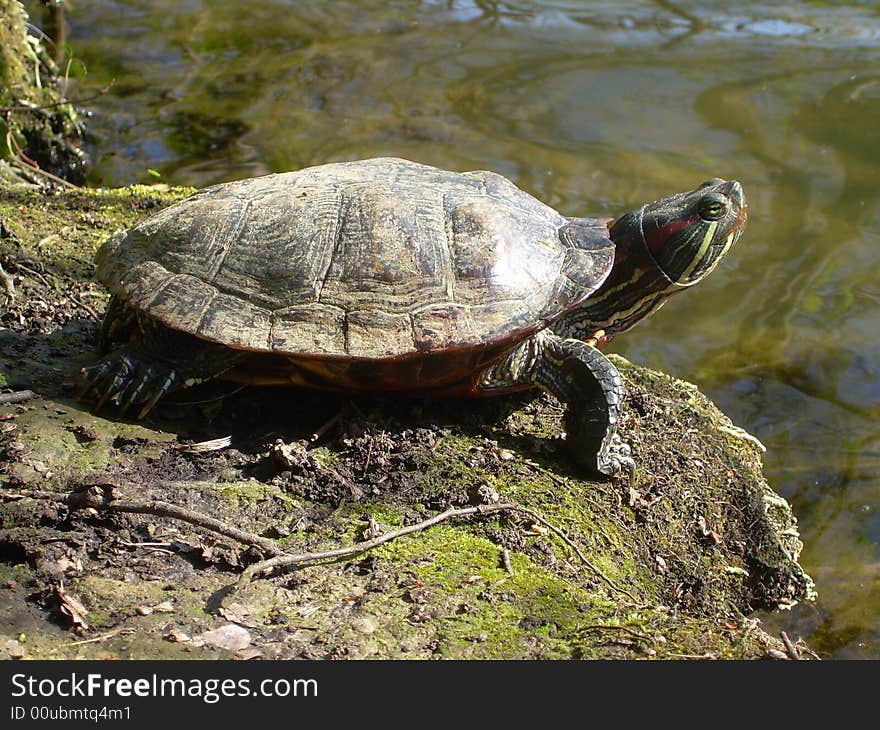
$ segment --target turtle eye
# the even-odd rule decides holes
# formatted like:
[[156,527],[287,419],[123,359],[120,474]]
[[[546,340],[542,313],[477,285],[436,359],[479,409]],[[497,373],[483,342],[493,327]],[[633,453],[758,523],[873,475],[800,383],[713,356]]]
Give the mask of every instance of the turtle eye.
[[699,216],[705,220],[712,221],[720,220],[727,212],[728,208],[728,203],[724,197],[720,195],[715,194],[705,196],[700,200],[699,207]]

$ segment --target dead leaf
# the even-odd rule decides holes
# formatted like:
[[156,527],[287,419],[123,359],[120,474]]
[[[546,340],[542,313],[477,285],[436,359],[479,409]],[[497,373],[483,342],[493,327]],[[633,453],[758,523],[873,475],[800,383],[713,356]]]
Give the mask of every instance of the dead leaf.
[[385,531],[378,521],[375,520],[371,515],[367,515],[367,519],[368,523],[362,532],[362,540],[370,540],[381,536]]
[[248,647],[251,642],[251,634],[244,628],[235,624],[230,623],[217,629],[203,633],[193,639],[193,645],[204,645],[204,644],[231,651],[240,651]]
[[290,443],[285,443],[279,438],[273,445],[270,451],[271,457],[283,466],[290,468],[299,467],[309,459],[306,450],[307,443],[303,441],[294,441]]
[[86,630],[90,628],[84,617],[89,613],[80,601],[65,591],[62,582],[55,589],[55,596],[59,603],[59,609],[60,613],[68,618],[71,625]]
[[219,609],[218,614],[230,622],[248,628],[257,629],[262,627],[259,622],[247,618],[256,612],[254,607],[244,604],[236,602],[232,602],[228,606],[224,606]]
[[243,660],[248,660],[261,659],[264,655],[262,650],[255,647],[250,647],[236,653],[236,658]]

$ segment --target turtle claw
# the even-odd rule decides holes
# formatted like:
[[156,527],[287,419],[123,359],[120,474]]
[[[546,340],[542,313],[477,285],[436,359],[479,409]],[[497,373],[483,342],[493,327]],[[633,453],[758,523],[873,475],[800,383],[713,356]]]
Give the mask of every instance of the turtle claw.
[[126,358],[121,358],[117,360],[108,360],[90,368],[84,368],[82,372],[87,381],[86,386],[80,394],[80,400],[87,400],[89,395],[94,391],[97,397],[97,401],[92,411],[97,413],[106,405],[107,401],[117,396],[120,388],[127,380],[131,367]]
[[119,353],[92,367],[82,369],[86,384],[79,397],[82,400],[97,399],[91,411],[97,414],[110,401],[116,402],[122,416],[135,404],[145,402],[136,418],[141,419],[154,408],[159,399],[172,389],[177,382],[177,374],[174,369],[166,367],[155,367],[127,353]]
[[176,377],[176,372],[172,369],[159,388],[154,393],[138,413],[137,418],[139,420],[146,416],[155,406],[158,401],[167,393],[175,381]]
[[106,361],[94,366],[87,367],[80,369],[85,383],[78,395],[79,400],[88,400],[90,394],[94,391],[98,391],[100,385],[104,380],[108,372],[112,369],[113,363]]
[[610,477],[618,476],[622,472],[626,473],[630,481],[634,479],[636,463],[631,456],[632,451],[629,445],[620,438],[619,434],[614,433],[608,446],[597,455],[597,467],[598,471]]
[[151,366],[139,363],[136,370],[126,384],[125,388],[121,390],[114,396],[114,400],[120,408],[120,412],[123,416],[134,403],[138,402],[138,397],[144,389],[156,377]]

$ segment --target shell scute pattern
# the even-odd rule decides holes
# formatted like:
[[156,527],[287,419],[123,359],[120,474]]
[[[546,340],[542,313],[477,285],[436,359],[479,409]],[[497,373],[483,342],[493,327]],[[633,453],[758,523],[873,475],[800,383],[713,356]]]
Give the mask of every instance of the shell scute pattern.
[[153,216],[110,241],[99,253],[98,274],[110,291],[170,327],[236,348],[312,357],[395,358],[444,349],[478,347],[504,339],[526,337],[590,294],[608,273],[613,255],[607,232],[598,228],[560,235],[570,222],[496,173],[454,173],[390,157],[351,163],[340,163],[213,186]]

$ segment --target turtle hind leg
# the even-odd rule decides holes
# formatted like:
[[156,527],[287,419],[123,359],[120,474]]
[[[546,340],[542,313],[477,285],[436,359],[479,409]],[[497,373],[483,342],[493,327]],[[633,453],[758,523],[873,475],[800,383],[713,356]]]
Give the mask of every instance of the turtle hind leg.
[[245,357],[245,353],[152,323],[143,322],[139,325],[144,336],[113,351],[94,366],[83,369],[86,385],[80,396],[80,400],[94,400],[93,412],[97,412],[109,402],[115,403],[123,414],[137,406],[136,418],[140,419],[150,412],[159,400],[166,394],[216,377],[232,368]]
[[125,300],[114,294],[109,301],[103,319],[99,342],[99,352],[103,355],[107,354],[116,346],[129,340],[138,329],[138,318],[135,310],[129,307]]
[[558,337],[545,329],[508,355],[507,367],[502,367],[500,372],[506,371],[511,382],[529,382],[549,392],[566,405],[565,422],[567,444],[576,460],[590,469],[612,477],[624,470],[632,477],[636,468],[628,446],[618,435],[617,426],[622,410],[625,392],[622,379],[616,368],[598,349],[583,341]]

